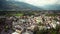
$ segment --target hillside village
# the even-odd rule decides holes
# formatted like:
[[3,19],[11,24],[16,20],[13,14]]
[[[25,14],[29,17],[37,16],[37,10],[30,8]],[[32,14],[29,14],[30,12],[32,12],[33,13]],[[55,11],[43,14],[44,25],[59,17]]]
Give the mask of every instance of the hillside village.
[[[32,13],[30,14],[30,12],[28,13],[27,12],[23,14],[18,12],[14,13],[14,12],[10,14],[7,12],[7,15],[4,15],[4,16],[0,16],[0,34],[40,34],[40,33],[43,34],[43,31],[45,34],[53,34],[54,33],[55,34],[58,33],[59,34],[60,33],[60,30],[59,27],[60,27],[60,13],[59,12],[58,13],[50,12],[47,11],[47,12],[33,12],[33,14]],[[17,15],[19,15],[17,16]],[[19,14],[18,14],[19,13]],[[16,14],[17,14],[17,15]],[[20,15],[19,14],[20,14]],[[42,32],[41,32],[42,31]],[[52,33],[53,32],[53,33]]]

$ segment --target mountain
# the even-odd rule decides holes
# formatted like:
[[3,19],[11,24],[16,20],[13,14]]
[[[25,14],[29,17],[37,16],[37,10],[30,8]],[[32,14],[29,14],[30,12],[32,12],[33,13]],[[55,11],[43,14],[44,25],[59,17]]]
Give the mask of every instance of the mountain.
[[51,5],[50,5],[38,6],[40,7],[36,6],[34,6],[27,3],[14,1],[10,1],[0,0],[0,10],[11,10],[12,12],[12,10],[16,11],[20,10],[18,11],[22,10],[26,11],[24,10],[60,10],[60,5],[55,5],[57,4],[53,5],[55,4]]
[[0,10],[17,10],[15,11],[22,10],[43,10],[41,8],[28,4],[23,2],[19,2],[11,1],[7,1],[3,2],[0,2]]
[[46,5],[43,7],[42,8],[46,10],[60,10],[60,5],[58,4],[59,5],[55,4],[56,5],[52,4],[54,5]]

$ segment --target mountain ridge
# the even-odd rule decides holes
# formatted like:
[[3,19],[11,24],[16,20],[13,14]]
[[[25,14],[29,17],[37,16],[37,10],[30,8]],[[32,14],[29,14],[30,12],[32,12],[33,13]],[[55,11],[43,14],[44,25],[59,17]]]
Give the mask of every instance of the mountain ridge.
[[26,11],[26,9],[31,10],[43,10],[40,8],[35,6],[25,3],[21,2],[17,2],[9,1],[10,2],[5,2],[4,5],[3,3],[1,7],[0,5],[0,10],[21,10],[25,9]]

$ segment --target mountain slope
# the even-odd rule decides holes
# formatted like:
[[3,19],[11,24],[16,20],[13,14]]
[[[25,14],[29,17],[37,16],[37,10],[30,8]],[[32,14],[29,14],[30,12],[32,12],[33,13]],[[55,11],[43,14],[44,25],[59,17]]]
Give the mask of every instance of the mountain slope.
[[42,7],[43,9],[48,10],[60,10],[60,5],[44,5],[46,6]]
[[7,2],[6,1],[4,2],[0,2],[2,3],[0,7],[0,10],[42,10],[42,9],[32,5],[26,3],[20,2],[15,2],[11,1]]

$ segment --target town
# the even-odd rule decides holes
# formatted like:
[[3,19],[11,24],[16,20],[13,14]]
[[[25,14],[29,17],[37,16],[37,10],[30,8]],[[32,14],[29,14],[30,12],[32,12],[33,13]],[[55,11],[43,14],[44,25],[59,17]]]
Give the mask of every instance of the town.
[[[20,13],[20,14],[21,15],[17,14],[19,16],[16,16],[16,14],[12,15],[8,16],[10,15],[6,16],[0,16],[0,34],[52,34],[54,33],[55,34],[57,33],[58,34],[60,33],[60,28],[59,30],[60,24],[60,15],[59,17],[60,13],[56,13],[56,14],[52,12],[33,12],[35,13],[30,15],[29,13],[25,13],[24,15]],[[21,16],[22,15],[24,16]],[[50,30],[50,31],[49,32],[49,30]],[[52,30],[52,31],[51,32],[51,30]],[[53,33],[52,33],[52,32],[53,32]]]

